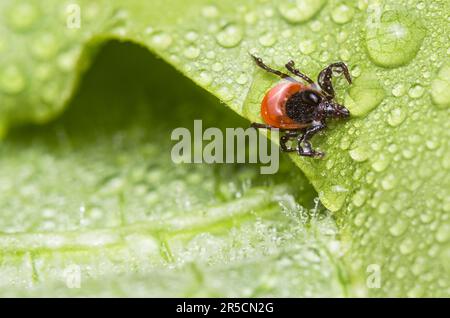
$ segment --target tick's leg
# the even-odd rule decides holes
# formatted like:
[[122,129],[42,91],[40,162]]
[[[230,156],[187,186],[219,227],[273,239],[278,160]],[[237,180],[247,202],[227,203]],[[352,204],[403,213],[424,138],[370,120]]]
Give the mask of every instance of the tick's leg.
[[291,76],[282,72],[271,68],[264,63],[261,58],[259,58],[251,54],[250,53],[251,56],[255,61],[257,65],[258,66],[264,70],[268,72],[276,75],[283,79],[285,79],[296,82]]
[[332,98],[334,98],[335,94],[334,89],[332,84],[332,80],[333,72],[335,72],[338,74],[344,74],[345,77],[349,84],[351,84],[352,80],[348,69],[345,63],[341,62],[331,64],[321,71],[318,77],[318,83],[324,92]]
[[298,137],[299,133],[298,131],[286,131],[286,133],[282,136],[280,138],[280,147],[283,152],[295,152],[296,150],[296,149],[286,145],[287,142],[291,139]]
[[304,156],[320,158],[324,156],[324,152],[315,151],[312,147],[310,140],[317,132],[325,128],[326,126],[325,124],[321,123],[319,123],[308,128],[304,134],[299,136],[298,137],[298,147],[297,151],[300,156]]
[[272,127],[268,125],[259,123],[252,123],[251,126],[252,128],[259,129],[266,129],[270,130]]
[[299,77],[310,84],[314,84],[313,80],[308,77],[308,76],[302,73],[297,69],[295,67],[295,62],[291,60],[284,66],[290,71],[290,72]]

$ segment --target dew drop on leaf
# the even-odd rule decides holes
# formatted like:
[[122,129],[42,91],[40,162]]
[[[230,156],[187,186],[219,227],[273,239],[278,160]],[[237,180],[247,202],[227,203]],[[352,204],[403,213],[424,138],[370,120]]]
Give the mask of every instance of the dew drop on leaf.
[[388,203],[384,202],[382,202],[379,206],[377,212],[382,215],[383,215],[389,212],[390,211],[390,207]]
[[219,62],[217,62],[212,65],[212,70],[215,72],[219,72],[223,70],[223,64]]
[[185,37],[186,41],[193,43],[198,39],[198,33],[194,31],[188,31],[190,32],[186,33]]
[[408,237],[409,238],[404,239],[401,243],[399,247],[401,253],[405,255],[411,253],[414,249],[415,245],[412,239]]
[[395,127],[399,125],[404,121],[406,117],[406,113],[400,108],[395,108],[389,113],[387,121],[389,122],[387,123],[393,127]]
[[245,15],[244,19],[247,24],[252,25],[256,23],[258,19],[258,17],[257,13],[253,12],[250,12]]
[[450,106],[450,64],[447,63],[441,67],[438,73],[436,78],[432,81],[431,88],[431,94],[433,102],[438,108],[444,108]]
[[156,48],[164,50],[168,48],[172,43],[172,38],[170,35],[163,32],[158,32],[154,34],[153,34],[151,38],[151,44]]
[[352,202],[356,207],[360,207],[365,203],[367,196],[367,192],[363,190],[360,190],[354,194],[352,198]]
[[188,46],[184,51],[184,56],[188,58],[189,59],[196,59],[200,54],[200,49],[195,46]]
[[59,55],[57,59],[58,67],[63,71],[68,72],[74,69],[80,53],[78,49],[74,49],[67,52],[65,52]]
[[423,86],[419,84],[415,84],[409,89],[408,94],[410,97],[415,99],[421,97],[423,94],[425,90]]
[[24,75],[22,73],[19,68],[13,65],[9,65],[2,70],[0,70],[0,90],[6,93],[11,94],[18,94],[24,89],[26,84]]
[[388,166],[390,162],[390,158],[386,155],[387,154],[381,153],[377,159],[372,163],[372,169],[378,172],[384,171]]
[[338,24],[343,24],[347,23],[351,21],[354,15],[354,9],[348,5],[342,4],[332,10],[331,17],[334,22]]
[[210,74],[205,71],[201,71],[198,78],[199,83],[206,86],[211,84],[212,80],[212,78]]
[[408,226],[408,223],[401,219],[398,219],[394,225],[393,225],[389,228],[389,232],[394,236],[401,236],[406,230]]
[[51,34],[44,34],[42,35],[37,37],[34,41],[32,45],[31,50],[34,56],[39,59],[49,59],[55,55],[57,53],[58,49],[58,42],[55,37]]
[[406,89],[405,85],[401,83],[398,83],[394,85],[391,92],[392,92],[392,95],[396,97],[399,97],[404,95],[406,91]]
[[369,155],[369,153],[367,149],[363,146],[359,146],[350,150],[349,153],[350,157],[355,161],[360,162],[362,162],[368,159]]
[[339,54],[340,58],[344,61],[348,61],[350,59],[351,55],[349,51],[345,49],[341,49],[339,52]]
[[318,13],[322,8],[326,2],[326,0],[288,0],[286,1],[280,1],[278,6],[278,10],[280,14],[287,22],[292,23],[297,23],[306,22]]
[[407,64],[415,57],[421,46],[426,33],[425,29],[419,19],[404,11],[386,11],[379,17],[375,15],[367,25],[366,36],[366,44],[369,55],[375,64],[388,68],[392,68]]
[[243,37],[243,32],[242,28],[237,25],[233,24],[229,24],[220,31],[217,33],[216,38],[217,42],[223,47],[227,48],[231,48],[237,46],[241,41]]
[[382,179],[381,184],[382,188],[385,190],[390,190],[394,188],[396,184],[396,179],[394,175],[390,174],[388,175]]
[[357,227],[361,227],[363,224],[365,220],[365,214],[363,213],[359,213],[355,216],[354,223]]
[[354,77],[355,78],[360,76],[361,74],[361,69],[358,65],[354,65],[356,66],[353,66],[350,72],[351,72],[352,77]]
[[342,43],[346,41],[348,37],[348,32],[342,31],[338,33],[337,33],[336,37],[336,41],[339,43]]
[[206,18],[215,18],[219,15],[219,11],[216,6],[210,5],[209,6],[205,6],[201,11],[202,16]]
[[356,79],[350,88],[345,98],[345,106],[349,109],[351,114],[355,116],[362,116],[368,113],[376,107],[381,103],[385,96],[385,92],[383,88],[375,76],[369,73],[364,73]]
[[444,223],[437,229],[436,234],[436,240],[441,243],[443,243],[449,240],[450,236],[449,234],[450,232],[450,227],[448,223]]
[[274,45],[275,44],[277,40],[275,36],[273,34],[269,33],[262,35],[259,39],[259,43],[264,46],[266,47],[270,47]]
[[300,51],[304,54],[306,55],[310,54],[315,51],[316,45],[315,47],[315,43],[311,40],[304,40],[300,42],[299,47]]
[[358,0],[357,4],[357,8],[362,11],[367,9],[369,0]]
[[218,90],[218,93],[220,97],[223,101],[228,101],[232,100],[234,96],[233,95],[228,87],[224,86]]
[[238,84],[243,85],[247,83],[248,81],[248,76],[245,74],[240,74],[236,81]]
[[35,22],[39,15],[38,9],[33,4],[25,2],[19,2],[10,9],[8,17],[8,21],[10,26],[15,29],[21,31],[29,29]]

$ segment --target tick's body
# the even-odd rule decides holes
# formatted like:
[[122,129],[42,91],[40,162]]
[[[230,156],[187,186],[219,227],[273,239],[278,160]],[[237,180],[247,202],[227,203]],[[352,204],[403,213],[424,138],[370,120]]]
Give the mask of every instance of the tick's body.
[[261,104],[261,115],[265,123],[275,128],[286,129],[300,129],[306,127],[307,124],[298,122],[294,120],[287,115],[287,101],[291,99],[292,96],[306,89],[306,86],[300,83],[285,81],[283,81],[271,89],[267,92]]
[[[266,124],[253,123],[251,127],[268,129],[273,128],[277,128],[284,131],[284,135],[280,137],[280,146],[283,151],[290,152],[296,151],[300,156],[318,157],[322,157],[323,153],[313,150],[309,139],[316,133],[326,127],[326,119],[332,117],[342,118],[349,116],[349,111],[343,106],[334,102],[334,90],[332,86],[331,79],[333,71],[344,74],[348,82],[351,83],[351,79],[346,65],[341,62],[332,64],[319,73],[318,84],[314,83],[311,79],[293,67],[295,62],[291,61],[286,64],[286,67],[290,72],[306,81],[308,85],[301,83],[290,76],[277,70],[271,68],[264,64],[260,58],[252,56],[259,67],[282,78],[284,80],[272,88],[267,92],[261,104],[261,116]],[[295,149],[285,145],[289,140],[297,138],[297,146]]]

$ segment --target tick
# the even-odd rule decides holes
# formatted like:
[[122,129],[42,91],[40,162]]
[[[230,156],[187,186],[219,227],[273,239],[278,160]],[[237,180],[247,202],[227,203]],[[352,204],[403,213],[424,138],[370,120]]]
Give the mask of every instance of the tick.
[[[316,83],[307,76],[296,69],[294,61],[289,61],[285,66],[287,70],[308,84],[304,84],[293,77],[280,71],[273,69],[265,64],[261,58],[251,55],[259,67],[268,72],[276,75],[283,80],[267,92],[261,104],[261,116],[266,124],[252,123],[251,127],[266,129],[277,128],[284,133],[280,138],[280,149],[285,152],[296,152],[301,156],[319,158],[323,157],[325,153],[313,150],[310,140],[316,133],[326,128],[327,120],[333,118],[348,118],[350,114],[349,110],[335,101],[335,92],[332,83],[333,74],[343,74],[348,82],[353,83],[346,63],[340,62],[331,64],[320,72]],[[288,146],[287,142],[296,139],[297,147]]]

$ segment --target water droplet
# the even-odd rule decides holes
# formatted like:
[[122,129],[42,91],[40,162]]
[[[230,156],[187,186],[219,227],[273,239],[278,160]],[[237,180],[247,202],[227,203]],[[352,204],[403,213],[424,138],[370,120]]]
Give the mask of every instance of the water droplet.
[[399,279],[403,279],[406,275],[408,271],[406,268],[407,267],[400,267],[396,272],[396,277]]
[[390,174],[383,178],[382,182],[381,180],[381,185],[384,190],[390,190],[394,188],[396,184],[396,179],[394,175]]
[[172,37],[168,34],[162,32],[158,32],[154,34],[153,34],[151,38],[151,44],[156,48],[164,50],[168,48],[172,43]]
[[41,64],[37,66],[36,67],[34,74],[37,79],[41,81],[44,81],[49,80],[52,74],[52,70],[53,70],[52,66],[47,64]]
[[433,102],[437,107],[441,108],[450,107],[450,62],[441,67],[437,75],[437,79],[434,79],[431,85],[431,94]]
[[368,5],[368,0],[359,0],[357,4],[357,8],[362,11],[367,9]]
[[215,72],[221,72],[223,69],[223,64],[219,62],[217,62],[212,65],[212,70]]
[[334,22],[340,24],[344,24],[350,22],[353,17],[354,13],[354,9],[344,4],[343,4],[341,5],[340,5],[336,8],[332,10],[331,17]]
[[311,22],[310,26],[311,30],[315,32],[319,32],[322,28],[322,23],[318,20],[314,20],[316,21]]
[[194,42],[198,39],[198,34],[194,31],[188,31],[190,32],[186,33],[185,37],[186,41],[193,43]]
[[316,47],[314,42],[311,40],[304,40],[300,42],[299,48],[302,53],[306,55],[310,54],[314,52]]
[[424,9],[426,5],[425,2],[421,1],[417,4],[416,8],[420,10]]
[[353,66],[350,72],[353,77],[355,78],[360,76],[361,74],[361,69],[358,65],[354,65],[356,66]]
[[419,84],[415,84],[409,89],[408,94],[411,98],[418,98],[422,96],[425,90],[424,87]]
[[408,226],[408,223],[403,220],[399,219],[398,219],[396,223],[392,226],[389,229],[389,231],[392,235],[397,237],[402,235],[406,230]]
[[218,91],[218,93],[220,97],[223,101],[229,101],[233,99],[233,95],[232,94],[228,88],[224,86],[225,87],[221,87]]
[[438,148],[440,144],[438,139],[434,136],[430,136],[428,140],[426,142],[426,147],[430,150],[434,150]]
[[361,213],[359,213],[355,216],[354,223],[357,227],[361,227],[363,224],[365,220],[365,214],[360,212]]
[[282,31],[281,35],[283,35],[281,36],[287,39],[291,37],[292,37],[293,33],[292,30],[288,29],[287,29],[283,31]]
[[421,46],[426,33],[425,29],[419,20],[407,12],[403,11],[386,11],[380,17],[375,16],[367,26],[366,31],[366,44],[369,55],[375,64],[385,67],[397,67],[409,63],[416,55]]
[[385,96],[385,92],[383,88],[375,76],[369,73],[365,73],[356,79],[346,95],[345,100],[345,106],[349,109],[351,114],[355,116],[362,116],[368,113],[381,103]]
[[418,284],[413,287],[413,288],[408,291],[407,296],[410,298],[420,298],[423,296],[424,292],[424,287],[419,284]]
[[31,50],[34,56],[40,59],[49,59],[54,56],[57,52],[59,47],[58,42],[55,37],[51,34],[45,34],[40,36],[35,40],[33,42],[33,46],[32,44]]
[[329,158],[326,162],[326,169],[329,170],[333,168],[334,164],[334,160],[330,159]]
[[352,198],[352,203],[357,207],[361,207],[365,202],[367,198],[367,192],[364,190],[360,190],[354,194]]
[[422,257],[418,257],[415,261],[411,268],[412,271],[414,275],[418,275],[417,276],[423,273],[426,269],[428,262],[426,258]]
[[188,46],[184,51],[184,56],[190,59],[195,59],[199,56],[200,52],[200,49],[195,46]]
[[404,111],[400,108],[395,108],[389,113],[387,121],[389,122],[387,123],[393,127],[395,127],[399,125],[405,120],[406,116],[406,112]]
[[391,92],[392,92],[392,95],[396,97],[399,97],[404,95],[406,91],[406,87],[402,83],[398,83],[394,85]]
[[250,12],[246,14],[244,18],[246,23],[251,25],[255,24],[258,18],[258,16],[257,14],[253,12]]
[[264,46],[266,47],[270,47],[274,45],[275,44],[277,39],[276,38],[276,37],[272,35],[274,34],[268,33],[259,38],[259,43]]
[[33,4],[25,2],[21,2],[10,9],[8,20],[10,26],[17,30],[25,30],[30,28],[37,19],[39,15],[38,9]]
[[278,6],[278,10],[280,14],[287,22],[294,23],[299,23],[307,21],[317,14],[322,8],[326,2],[326,0],[290,0],[286,1],[280,1],[280,4]]
[[327,51],[323,51],[320,55],[319,60],[324,63],[328,61],[329,57],[329,52]]
[[382,215],[383,215],[389,212],[390,211],[390,207],[388,203],[384,202],[383,202],[379,205],[378,209],[378,213]]
[[348,61],[349,60],[351,56],[350,52],[346,49],[341,49],[339,52],[339,54],[340,58],[344,61]]
[[241,74],[237,79],[237,81],[236,79],[237,83],[243,85],[247,83],[248,81],[248,76],[245,74]]
[[444,243],[449,240],[450,236],[450,227],[448,223],[440,225],[436,232],[436,240],[439,242]]
[[209,5],[204,7],[201,12],[204,17],[209,18],[215,18],[218,16],[219,12],[217,8],[218,7],[212,6],[214,5]]
[[377,160],[372,163],[372,167],[375,171],[380,172],[385,170],[388,166],[390,162],[390,161],[389,157],[382,153],[381,153],[377,159]]
[[63,71],[67,72],[73,70],[75,67],[80,54],[80,50],[78,48],[67,52],[65,52],[59,55],[57,63],[58,63],[58,67]]
[[212,82],[212,78],[210,74],[204,71],[200,72],[198,80],[200,84],[206,86],[211,84]]
[[337,33],[336,37],[336,41],[339,43],[342,43],[346,41],[348,37],[348,33],[344,31],[340,31],[342,32]]
[[341,150],[347,150],[350,146],[350,139],[346,136],[342,137],[342,138],[340,142],[340,146],[339,144]]
[[349,153],[350,157],[354,160],[358,162],[362,162],[368,159],[369,155],[369,153],[365,146],[359,146],[350,150]]
[[401,253],[405,255],[411,253],[414,249],[415,245],[412,239],[410,238],[405,238],[407,239],[403,240],[399,247]]
[[21,92],[25,88],[26,82],[25,84],[25,79],[22,73],[19,68],[13,65],[8,65],[4,69],[0,71],[0,89],[6,93],[11,94],[17,94]]
[[241,41],[243,37],[243,33],[242,29],[238,26],[234,24],[229,24],[218,33],[216,37],[217,42],[222,46],[226,48],[231,48],[237,46]]

